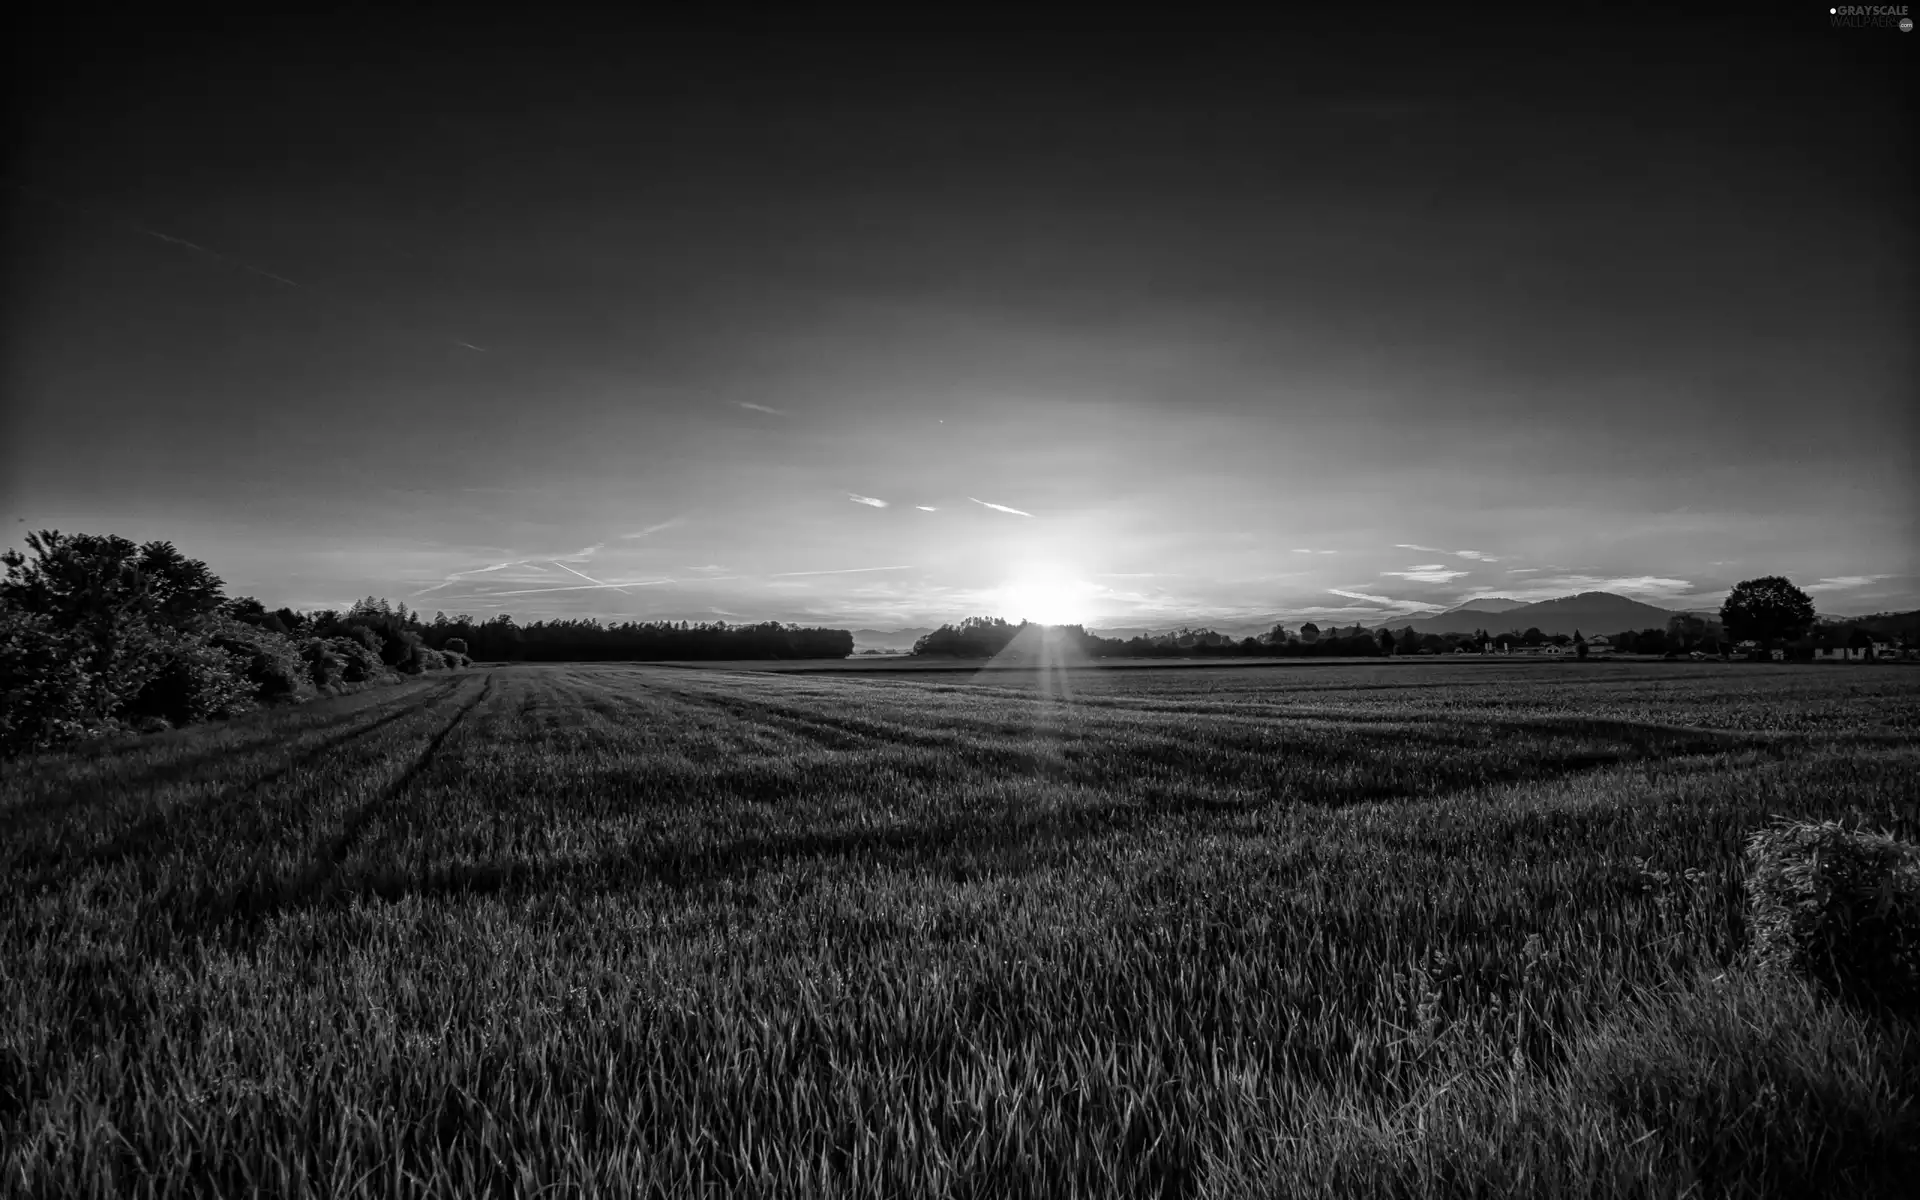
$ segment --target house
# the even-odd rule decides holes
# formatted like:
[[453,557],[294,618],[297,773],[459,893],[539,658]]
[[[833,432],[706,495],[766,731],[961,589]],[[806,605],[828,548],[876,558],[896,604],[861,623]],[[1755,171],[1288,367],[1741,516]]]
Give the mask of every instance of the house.
[[1601,634],[1586,639],[1589,657],[1611,654],[1614,648],[1611,639],[1605,635]]

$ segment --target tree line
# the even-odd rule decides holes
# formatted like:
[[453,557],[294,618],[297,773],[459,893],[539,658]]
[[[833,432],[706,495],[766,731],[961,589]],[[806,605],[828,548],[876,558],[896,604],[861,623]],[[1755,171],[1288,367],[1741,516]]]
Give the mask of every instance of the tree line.
[[853,650],[851,631],[764,624],[744,625],[632,622],[604,627],[592,619],[539,622],[523,627],[504,614],[481,622],[438,614],[430,622],[401,605],[370,597],[343,611],[268,610],[257,598],[227,596],[224,583],[201,561],[188,558],[168,541],[137,544],[117,536],[41,531],[27,535],[26,550],[0,554],[7,573],[0,583],[0,755],[34,752],[113,733],[153,731],[235,716],[263,705],[300,702],[428,672],[465,668],[477,657],[493,661],[569,661],[847,657]]

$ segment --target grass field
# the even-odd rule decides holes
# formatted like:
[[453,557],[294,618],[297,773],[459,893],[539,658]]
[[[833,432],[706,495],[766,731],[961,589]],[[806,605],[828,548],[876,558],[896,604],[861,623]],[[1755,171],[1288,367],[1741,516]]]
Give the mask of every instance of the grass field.
[[1920,1157],[1920,1031],[1901,1017],[1856,1011],[1743,969],[1743,839],[1776,816],[1838,817],[1914,835],[1920,760],[1920,671],[1756,664],[1421,664],[910,678],[774,674],[613,665],[479,669],[0,769],[0,1195],[1517,1195],[1908,1195]]

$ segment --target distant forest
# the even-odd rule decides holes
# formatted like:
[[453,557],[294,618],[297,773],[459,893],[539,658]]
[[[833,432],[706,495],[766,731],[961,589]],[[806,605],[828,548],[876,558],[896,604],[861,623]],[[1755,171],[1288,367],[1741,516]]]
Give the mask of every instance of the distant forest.
[[[494,661],[554,662],[593,661],[704,661],[809,658],[845,658],[853,653],[854,641],[851,631],[767,622],[747,625],[661,621],[603,624],[593,619],[539,621],[523,626],[504,613],[478,623],[465,613],[451,618],[439,612],[430,621],[401,604],[390,608],[386,601],[368,597],[345,616],[371,613],[386,616],[419,636],[427,647],[438,649],[453,641],[464,644],[474,659]],[[301,614],[283,608],[272,613],[253,614],[270,628],[294,634],[344,618],[335,612]]]

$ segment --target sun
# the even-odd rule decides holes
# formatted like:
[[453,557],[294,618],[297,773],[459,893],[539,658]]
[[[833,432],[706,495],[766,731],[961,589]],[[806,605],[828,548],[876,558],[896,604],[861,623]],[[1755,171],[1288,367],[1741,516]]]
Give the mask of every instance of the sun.
[[1047,625],[1082,624],[1087,618],[1090,599],[1095,588],[1086,582],[1055,572],[1029,572],[1015,577],[997,589],[996,596],[1001,616],[1013,621],[1025,620]]

